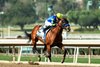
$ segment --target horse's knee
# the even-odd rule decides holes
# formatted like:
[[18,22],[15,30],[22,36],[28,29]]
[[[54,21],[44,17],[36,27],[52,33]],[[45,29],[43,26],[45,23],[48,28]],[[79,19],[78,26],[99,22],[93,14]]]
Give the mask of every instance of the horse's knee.
[[65,50],[64,46],[60,46],[58,47],[62,50]]

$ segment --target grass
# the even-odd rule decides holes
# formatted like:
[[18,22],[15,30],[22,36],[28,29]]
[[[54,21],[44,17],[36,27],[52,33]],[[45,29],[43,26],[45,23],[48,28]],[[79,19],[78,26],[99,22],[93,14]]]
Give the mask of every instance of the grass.
[[[34,63],[34,61],[38,61],[38,57],[36,56],[31,57],[33,56],[22,56],[21,59],[21,61],[29,61],[31,59]],[[12,61],[12,57],[14,56],[10,55],[0,55],[0,60]],[[62,57],[60,56],[53,56],[52,59],[53,62],[61,62]],[[93,58],[95,57],[91,58],[91,63],[98,64],[100,64],[100,58]],[[88,63],[88,58],[78,58],[78,63]],[[73,61],[73,58],[69,57],[66,57],[65,62],[70,63],[74,62]],[[44,56],[40,59],[43,61],[45,61],[45,57]],[[16,55],[16,62],[18,58]]]
[[100,32],[100,30],[96,29],[84,29],[78,28],[74,30],[74,33],[85,34],[99,34]]

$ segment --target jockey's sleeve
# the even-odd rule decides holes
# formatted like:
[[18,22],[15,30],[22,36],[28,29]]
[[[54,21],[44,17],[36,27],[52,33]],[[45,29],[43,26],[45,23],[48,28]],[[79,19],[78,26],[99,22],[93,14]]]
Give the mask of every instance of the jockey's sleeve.
[[54,18],[50,19],[52,20],[52,25],[54,22]]
[[53,17],[51,20],[54,21]]

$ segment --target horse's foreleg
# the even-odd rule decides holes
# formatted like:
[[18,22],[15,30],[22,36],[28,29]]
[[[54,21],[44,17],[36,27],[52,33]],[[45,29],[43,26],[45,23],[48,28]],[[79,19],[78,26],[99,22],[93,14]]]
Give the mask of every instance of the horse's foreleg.
[[66,57],[67,52],[66,48],[65,50],[63,46],[62,49],[63,51],[64,49],[64,53],[63,58],[61,62],[62,64],[64,62]]
[[46,57],[50,60],[47,60],[51,62],[51,47],[48,45],[46,46],[47,48]]
[[45,54],[46,48],[46,44],[44,44],[44,48],[43,51]]
[[64,47],[62,43],[60,43],[58,47],[62,49],[64,52],[63,58],[61,62],[62,64],[64,62],[66,57],[67,51]]

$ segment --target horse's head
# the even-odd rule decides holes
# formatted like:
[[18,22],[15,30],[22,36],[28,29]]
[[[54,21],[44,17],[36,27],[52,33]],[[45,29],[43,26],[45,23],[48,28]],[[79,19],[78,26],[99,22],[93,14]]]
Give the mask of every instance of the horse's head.
[[68,30],[66,31],[69,32],[70,32],[71,28],[70,30],[70,25],[68,20],[66,18],[62,18],[58,23],[58,25],[64,29]]

